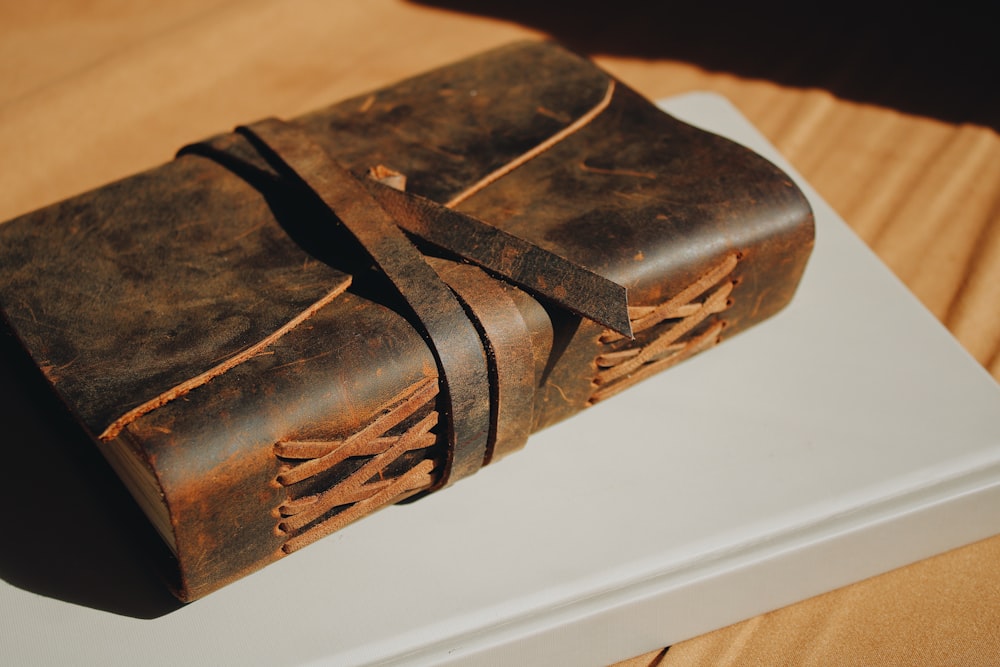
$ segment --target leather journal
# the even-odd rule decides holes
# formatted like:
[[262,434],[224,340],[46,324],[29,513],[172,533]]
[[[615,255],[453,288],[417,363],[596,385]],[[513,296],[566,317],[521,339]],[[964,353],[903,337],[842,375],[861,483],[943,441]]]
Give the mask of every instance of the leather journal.
[[294,119],[265,119],[189,145],[165,164],[0,225],[0,307],[7,327],[118,473],[169,548],[176,566],[171,586],[182,600],[193,600],[311,543],[378,509],[440,489],[523,447],[529,434],[600,402],[776,313],[791,299],[813,244],[812,213],[786,174],[741,146],[675,120],[589,62],[550,43],[528,42],[504,47]]

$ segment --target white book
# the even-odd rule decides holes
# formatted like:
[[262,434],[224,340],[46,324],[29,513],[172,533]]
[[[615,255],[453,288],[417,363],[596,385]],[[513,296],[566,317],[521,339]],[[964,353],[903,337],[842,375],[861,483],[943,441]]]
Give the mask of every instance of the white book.
[[[798,295],[776,318],[531,438],[526,449],[453,487],[411,505],[389,508],[191,605],[154,619],[137,619],[37,595],[0,580],[0,664],[200,665],[485,664],[601,665],[655,649],[1000,532],[1000,388],[801,178],[796,177],[816,212],[817,242]],[[735,139],[795,173],[756,130],[723,98],[706,93],[667,100],[662,106],[684,120]]]

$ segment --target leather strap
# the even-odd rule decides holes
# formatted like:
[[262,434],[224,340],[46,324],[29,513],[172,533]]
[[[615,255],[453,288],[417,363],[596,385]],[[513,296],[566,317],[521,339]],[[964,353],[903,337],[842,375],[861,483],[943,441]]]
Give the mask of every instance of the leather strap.
[[506,290],[514,289],[493,278],[477,267],[429,257],[432,266],[456,293],[476,322],[486,349],[491,379],[491,435],[486,463],[490,463],[524,447],[530,434],[535,388],[534,352],[527,323]]
[[593,320],[627,337],[632,338],[631,322],[628,311],[627,288],[528,241],[471,216],[414,194],[401,191],[373,179],[366,179],[365,183],[372,195],[404,230],[438,247],[442,248],[501,276],[531,293],[545,298],[570,311]]
[[487,458],[490,426],[489,388],[487,362],[479,335],[460,303],[394,221],[372,197],[364,185],[332,158],[301,129],[278,119],[267,119],[239,129],[278,170],[315,195],[340,221],[367,252],[410,307],[424,330],[436,358],[443,390],[440,412],[444,418],[448,452],[443,475],[434,488],[439,488],[478,471]]

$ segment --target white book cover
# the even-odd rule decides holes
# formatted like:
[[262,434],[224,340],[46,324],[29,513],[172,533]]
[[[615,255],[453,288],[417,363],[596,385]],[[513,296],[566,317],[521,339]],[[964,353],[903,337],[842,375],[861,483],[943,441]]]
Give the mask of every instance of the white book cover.
[[453,487],[411,505],[389,508],[196,603],[147,620],[42,596],[0,580],[0,664],[202,665],[507,664],[602,665],[655,649],[1000,532],[1000,388],[723,97],[695,93],[663,103],[672,114],[749,146],[793,174],[813,204],[817,225],[817,245],[795,300],[775,318],[532,438],[525,450]]

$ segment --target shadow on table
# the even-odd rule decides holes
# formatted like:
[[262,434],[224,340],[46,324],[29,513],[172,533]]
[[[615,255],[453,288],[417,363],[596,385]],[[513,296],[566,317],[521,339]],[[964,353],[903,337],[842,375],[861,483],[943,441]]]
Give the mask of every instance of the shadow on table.
[[685,61],[711,71],[725,71],[742,77],[766,79],[786,86],[823,88],[843,99],[889,107],[906,113],[934,117],[950,123],[966,122],[1000,128],[1000,56],[993,23],[981,8],[977,13],[960,6],[894,2],[840,2],[819,4],[786,0],[698,2],[545,2],[518,0],[410,0],[422,4],[510,21],[542,31],[581,53]]
[[7,331],[0,329],[0,443],[7,468],[0,489],[0,503],[8,512],[6,536],[0,554],[0,577],[13,586],[51,598],[127,616],[146,619],[160,617],[177,609],[182,605],[170,595],[152,562],[166,551],[132,499],[89,439],[63,410]]

